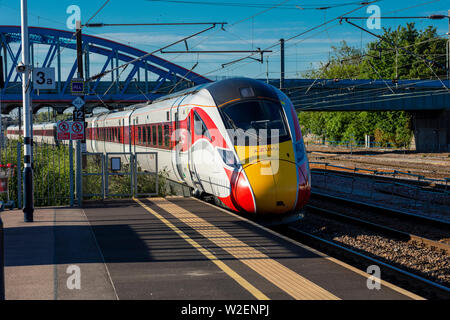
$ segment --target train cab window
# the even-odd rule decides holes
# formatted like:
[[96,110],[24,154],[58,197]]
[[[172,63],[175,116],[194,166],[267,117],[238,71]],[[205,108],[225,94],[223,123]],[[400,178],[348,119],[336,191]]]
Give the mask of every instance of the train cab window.
[[221,109],[225,124],[230,129],[241,129],[249,134],[244,134],[255,139],[255,135],[265,134],[264,130],[267,130],[267,136],[274,134],[271,130],[278,130],[278,137],[280,142],[290,139],[283,110],[280,104],[269,100],[261,100],[256,100],[244,101],[228,105],[222,108]]
[[196,112],[194,112],[194,130],[197,135],[202,135],[208,137],[211,141],[211,137],[206,125],[204,122]]
[[162,130],[162,126],[160,125],[158,125],[158,145],[161,146],[162,146],[163,140]]
[[164,143],[166,147],[169,147],[170,143],[170,138],[169,125],[164,125]]
[[155,145],[156,145],[157,135],[156,126],[153,126],[152,131],[152,144]]

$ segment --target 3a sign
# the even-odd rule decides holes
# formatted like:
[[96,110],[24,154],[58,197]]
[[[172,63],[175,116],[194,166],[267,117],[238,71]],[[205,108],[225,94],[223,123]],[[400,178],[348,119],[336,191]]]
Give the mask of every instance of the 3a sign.
[[57,124],[57,139],[60,140],[65,140],[70,139],[70,132],[71,122],[69,121],[58,121]]
[[43,89],[55,89],[55,68],[34,68],[33,71],[32,75],[33,79],[33,88],[36,89],[42,90]]
[[73,78],[71,81],[71,94],[74,95],[84,95],[84,80],[79,78]]

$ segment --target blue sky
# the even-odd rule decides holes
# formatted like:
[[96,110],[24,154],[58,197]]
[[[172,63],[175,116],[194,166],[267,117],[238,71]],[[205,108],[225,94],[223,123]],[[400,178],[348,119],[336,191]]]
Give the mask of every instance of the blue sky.
[[[140,0],[111,0],[90,22],[117,23],[194,22],[227,22],[224,32],[218,27],[188,41],[191,50],[249,50],[259,48],[264,49],[276,44],[281,37],[287,39],[322,23],[359,7],[358,1],[346,0],[306,0],[302,1],[262,0],[226,0],[218,1],[210,0],[162,1]],[[286,78],[300,77],[307,70],[327,60],[332,47],[344,39],[350,45],[363,48],[367,42],[374,40],[372,36],[344,23],[340,24],[335,20],[323,27],[286,42]],[[196,72],[212,78],[226,76],[247,76],[264,79],[268,68],[270,78],[279,78],[279,46],[274,46],[267,63],[262,64],[249,59],[222,69],[221,64],[243,57],[243,54],[158,54],[164,58],[189,69],[197,62]],[[206,26],[193,26],[145,27],[108,27],[83,29],[85,33],[96,35],[128,44],[147,51],[152,51],[200,30]],[[66,21],[70,16],[66,11],[69,5],[78,5],[81,10],[81,18],[84,24],[102,6],[105,0],[60,0],[56,1],[44,0],[29,0],[29,25],[55,28],[67,30]],[[446,14],[450,7],[447,0],[401,0],[393,1],[383,0],[376,3],[381,11],[381,16],[409,16],[439,14]],[[20,0],[0,0],[0,23],[6,25],[20,25]],[[448,30],[448,20],[414,20],[419,30],[433,24],[440,34],[445,37]],[[396,27],[408,20],[381,20],[382,27]],[[351,16],[370,16],[364,8],[351,14]],[[62,60],[65,66],[70,65],[71,53],[67,52],[67,58]],[[101,57],[92,61],[100,68],[102,64]],[[359,25],[366,27],[366,20],[356,20]],[[184,50],[184,45],[170,48]],[[380,35],[382,30],[371,30]],[[330,7],[327,9],[316,9],[322,7]],[[274,9],[266,10],[277,5]]]

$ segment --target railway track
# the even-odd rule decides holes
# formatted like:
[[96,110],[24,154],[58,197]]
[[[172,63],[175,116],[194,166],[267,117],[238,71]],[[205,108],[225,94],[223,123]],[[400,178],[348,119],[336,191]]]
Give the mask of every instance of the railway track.
[[309,213],[313,213],[330,218],[336,220],[344,222],[362,226],[366,228],[386,235],[404,241],[415,241],[419,243],[429,247],[435,250],[442,250],[450,255],[450,245],[444,242],[434,240],[407,232],[398,230],[393,228],[376,223],[365,220],[352,216],[326,209],[311,205],[307,205],[307,209]]
[[337,196],[331,195],[316,191],[312,191],[311,194],[311,201],[320,200],[331,202],[334,204],[339,204],[348,208],[352,208],[356,207],[361,210],[369,211],[386,218],[397,219],[395,222],[401,221],[406,223],[413,222],[417,224],[434,227],[444,232],[449,232],[450,228],[450,222],[432,217],[417,214],[410,212],[390,208],[380,205],[376,205],[344,198]]
[[[348,208],[362,208],[376,215],[378,219],[383,219],[376,222],[367,220],[362,217],[357,217],[326,209],[311,204],[307,206],[306,215],[311,214],[323,216],[329,219],[354,226],[359,226],[395,239],[404,242],[414,241],[435,251],[440,251],[450,255],[450,245],[427,235],[422,229],[433,228],[432,233],[450,232],[450,223],[436,219],[382,207],[335,197],[313,192],[312,200],[318,199],[340,204]],[[268,226],[273,230],[296,241],[300,242],[353,266],[365,272],[369,266],[374,265],[380,267],[382,279],[392,283],[428,299],[450,299],[450,288],[437,282],[410,271],[396,263],[362,250],[338,243],[312,232],[301,230],[294,224],[278,226]],[[413,233],[398,229],[391,226],[387,226],[383,223],[389,216],[394,217],[392,222],[402,221],[407,229],[413,223],[420,227],[421,232]]]
[[[367,229],[386,236],[387,238],[405,242],[413,241],[418,244],[450,255],[450,244],[441,240],[449,236],[450,226],[448,222],[400,211],[335,197],[313,192],[311,203],[306,206],[306,215],[316,215],[338,222]],[[427,298],[436,299],[450,299],[450,288],[427,278],[406,270],[393,261],[388,261],[382,257],[378,258],[373,254],[347,245],[342,245],[317,233],[301,230],[296,224],[277,228],[279,232],[294,239],[364,270],[370,265],[374,264],[380,267],[384,279],[403,287]],[[319,205],[328,202],[328,209]],[[395,226],[402,225],[401,231]],[[330,209],[330,205],[338,208]],[[414,229],[414,233],[408,231]],[[355,214],[356,210],[360,214]]]
[[312,161],[325,161],[333,165],[344,166],[348,165],[351,166],[355,166],[355,164],[359,164],[358,167],[363,167],[369,170],[379,170],[381,171],[390,169],[391,170],[395,170],[406,171],[410,173],[424,176],[428,178],[440,179],[444,179],[449,177],[449,172],[443,168],[437,166],[427,167],[422,164],[412,164],[390,163],[373,161],[358,159],[346,159],[330,157],[310,157],[309,160]]
[[382,279],[390,282],[415,293],[427,299],[450,299],[450,288],[429,280],[425,278],[397,267],[393,265],[359,252],[333,242],[308,232],[303,231],[298,229],[294,226],[275,227],[274,230],[290,238],[300,242],[329,255],[365,271],[372,265],[377,265],[381,271]]

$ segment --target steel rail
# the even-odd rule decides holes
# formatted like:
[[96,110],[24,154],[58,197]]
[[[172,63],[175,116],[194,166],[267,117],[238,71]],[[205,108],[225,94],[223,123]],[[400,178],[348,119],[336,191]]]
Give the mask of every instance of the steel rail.
[[386,207],[348,199],[315,191],[311,191],[311,196],[314,198],[327,200],[341,203],[347,205],[357,206],[374,211],[380,214],[387,215],[393,217],[397,217],[410,220],[408,221],[414,220],[421,223],[445,229],[446,228],[450,230],[450,222],[443,220],[400,210]]

